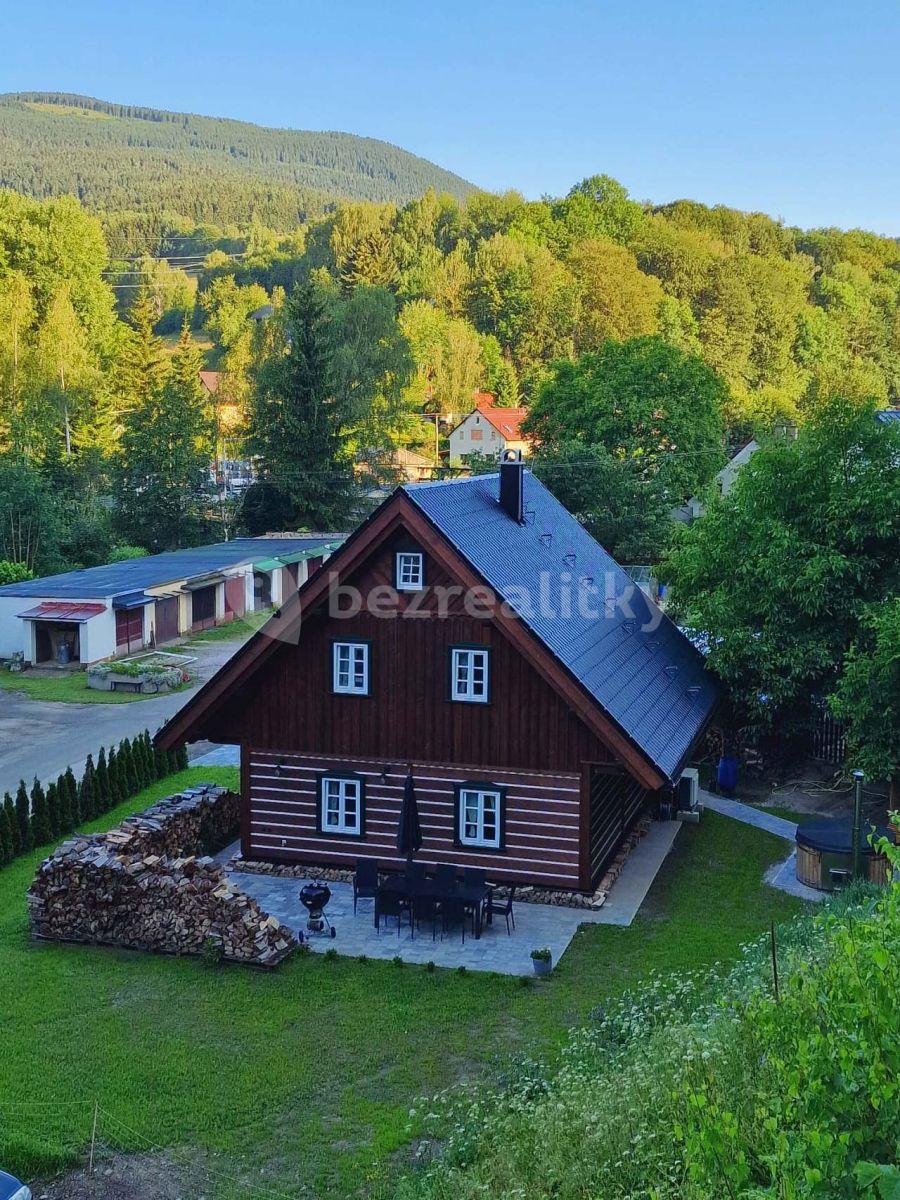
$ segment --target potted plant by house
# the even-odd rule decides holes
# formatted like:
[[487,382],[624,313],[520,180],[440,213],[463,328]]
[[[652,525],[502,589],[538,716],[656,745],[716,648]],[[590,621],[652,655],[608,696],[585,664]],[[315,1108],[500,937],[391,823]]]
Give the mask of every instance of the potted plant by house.
[[552,970],[552,953],[548,947],[534,949],[530,952],[535,975],[540,976],[544,976],[549,975]]

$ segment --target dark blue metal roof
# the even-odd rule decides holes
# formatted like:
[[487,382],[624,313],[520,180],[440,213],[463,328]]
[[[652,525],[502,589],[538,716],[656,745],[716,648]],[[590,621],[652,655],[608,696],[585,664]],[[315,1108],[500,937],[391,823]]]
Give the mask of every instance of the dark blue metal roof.
[[875,413],[876,420],[884,424],[891,424],[896,422],[900,422],[900,409],[896,408],[877,410]]
[[484,475],[456,481],[405,485],[403,491],[499,594],[665,776],[674,777],[717,701],[717,687],[701,656],[685,635],[640,590],[625,572],[531,473],[524,473],[524,524],[517,523],[499,506],[499,475]]
[[0,587],[0,596],[67,598],[109,597],[172,583],[247,563],[343,540],[342,534],[292,538],[238,538],[231,541],[164,553],[70,572]]

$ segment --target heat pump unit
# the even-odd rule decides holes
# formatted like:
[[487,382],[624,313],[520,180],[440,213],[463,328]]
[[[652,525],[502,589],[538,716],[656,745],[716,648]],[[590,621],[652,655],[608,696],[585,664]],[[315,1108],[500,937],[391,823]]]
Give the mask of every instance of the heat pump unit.
[[699,803],[699,771],[695,768],[686,768],[681,774],[678,785],[678,811],[691,812],[697,810]]

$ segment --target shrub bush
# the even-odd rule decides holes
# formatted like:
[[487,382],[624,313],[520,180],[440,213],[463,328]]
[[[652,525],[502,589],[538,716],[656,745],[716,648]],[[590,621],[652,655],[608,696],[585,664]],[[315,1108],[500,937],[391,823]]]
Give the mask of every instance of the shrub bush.
[[[606,1200],[837,1200],[842,1197],[894,1195],[900,1123],[900,1041],[896,1033],[897,996],[900,991],[900,882],[880,891],[858,886],[829,902],[824,912],[805,915],[778,931],[779,992],[775,996],[768,937],[747,947],[737,967],[695,975],[652,977],[643,988],[595,1010],[589,1025],[573,1033],[554,1065],[522,1060],[504,1076],[502,1086],[466,1086],[425,1103],[424,1132],[442,1144],[442,1156],[398,1183],[396,1200],[480,1200],[602,1197]],[[890,856],[900,866],[900,851],[890,846]]]

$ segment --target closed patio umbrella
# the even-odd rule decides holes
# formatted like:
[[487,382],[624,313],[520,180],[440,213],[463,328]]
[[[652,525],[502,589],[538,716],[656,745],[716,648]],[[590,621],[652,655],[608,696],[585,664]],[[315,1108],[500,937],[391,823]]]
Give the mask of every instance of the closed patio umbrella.
[[410,861],[415,853],[420,849],[423,843],[416,794],[412,774],[410,768],[405,781],[403,799],[397,832],[397,850]]

